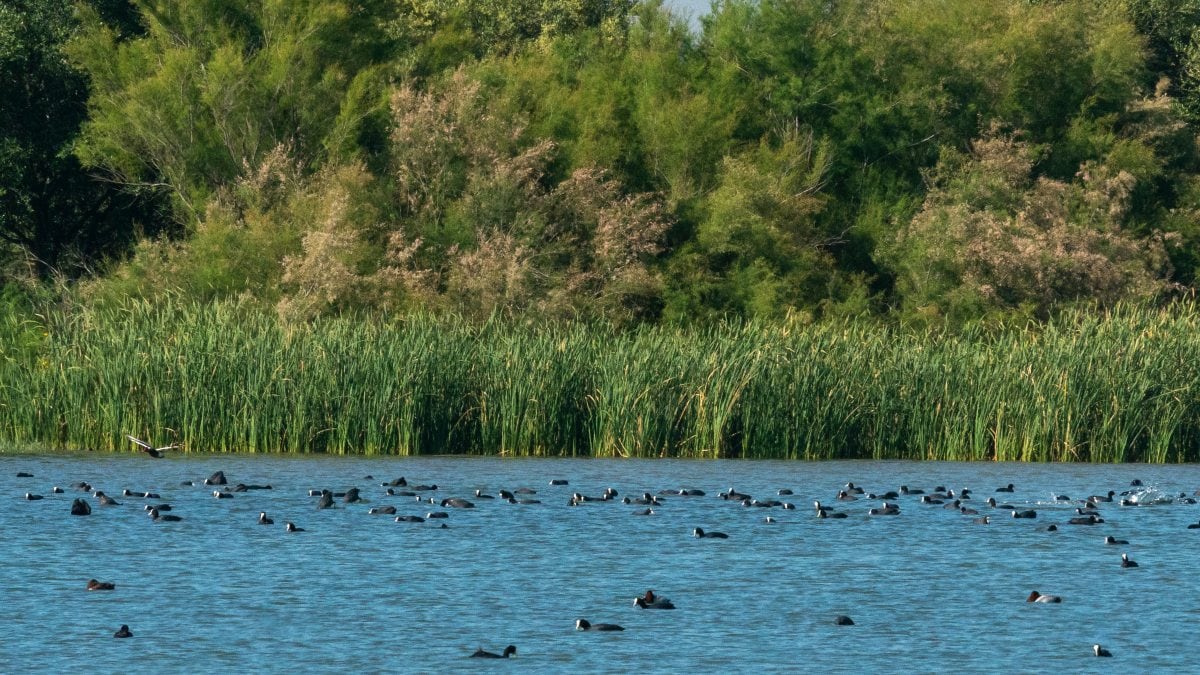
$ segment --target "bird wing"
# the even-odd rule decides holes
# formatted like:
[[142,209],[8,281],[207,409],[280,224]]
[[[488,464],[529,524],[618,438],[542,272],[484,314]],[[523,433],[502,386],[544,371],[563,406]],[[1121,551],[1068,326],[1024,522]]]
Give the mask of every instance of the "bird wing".
[[137,445],[145,449],[150,450],[154,450],[153,446],[131,435],[127,435],[128,439]]
[[174,444],[158,448],[156,449],[159,451],[173,450],[180,448],[180,444]]

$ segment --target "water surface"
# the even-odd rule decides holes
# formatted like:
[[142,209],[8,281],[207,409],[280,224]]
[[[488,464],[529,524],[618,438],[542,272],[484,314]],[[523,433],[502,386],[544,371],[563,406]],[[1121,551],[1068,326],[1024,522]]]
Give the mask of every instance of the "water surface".
[[[0,650],[5,670],[61,671],[85,665],[99,672],[179,672],[231,667],[268,673],[295,669],[440,672],[514,667],[531,672],[671,672],[735,667],[753,672],[943,671],[953,669],[1079,672],[1117,666],[1155,672],[1194,672],[1200,664],[1190,645],[1200,614],[1200,585],[1194,572],[1200,507],[1179,503],[1137,507],[1103,506],[1104,525],[1065,526],[1074,506],[1054,502],[1057,493],[1077,499],[1146,482],[1140,498],[1191,493],[1200,485],[1199,467],[919,463],[445,458],[129,457],[0,456],[0,587],[5,588],[0,617],[7,629]],[[977,509],[997,485],[1016,483],[1010,504],[1039,510],[1037,520],[1015,520],[1002,512],[986,527],[956,512],[903,496],[898,518],[868,517],[873,501],[837,502],[834,495],[847,480],[879,493],[906,485],[974,489]],[[475,498],[476,509],[449,509],[448,529],[367,514],[371,506],[395,505],[401,514],[424,514],[439,507],[385,494],[381,482],[397,477],[438,485],[437,498],[531,486],[544,504],[523,506]],[[707,490],[706,497],[666,497],[654,516],[633,516],[644,507],[611,502],[568,506],[571,492],[597,495],[611,485],[623,496],[686,487]],[[94,509],[89,517],[69,516],[74,483],[85,480],[123,503]],[[219,468],[234,482],[270,484],[275,488],[218,500],[200,482]],[[142,509],[145,500],[119,496],[123,489],[158,492],[184,521],[154,524]],[[309,489],[360,487],[368,502],[318,511]],[[759,498],[789,500],[797,510],[746,507],[715,497],[730,486]],[[631,601],[649,587],[675,601],[675,611],[638,610]],[[513,663],[466,659],[477,646],[498,652],[511,642],[520,650]],[[574,632],[576,618],[622,624],[622,634]],[[814,518],[813,499],[850,513],[844,520]],[[1061,605],[1032,605],[1023,601],[1032,589],[1065,597]],[[696,526],[729,533],[729,540],[696,539],[689,533]],[[87,578],[116,582],[116,592],[85,592]],[[1096,641],[1114,651],[1112,662],[1090,655]],[[127,623],[136,637],[117,641],[111,634]],[[1105,546],[1106,533],[1131,541],[1129,546]],[[853,616],[856,627],[833,626],[837,614]],[[287,519],[307,530],[290,536],[282,530]],[[267,511],[277,525],[257,526],[258,512]],[[1122,551],[1142,565],[1121,570]],[[46,495],[42,501],[25,501],[26,491]],[[551,478],[568,478],[570,486],[549,486]]]

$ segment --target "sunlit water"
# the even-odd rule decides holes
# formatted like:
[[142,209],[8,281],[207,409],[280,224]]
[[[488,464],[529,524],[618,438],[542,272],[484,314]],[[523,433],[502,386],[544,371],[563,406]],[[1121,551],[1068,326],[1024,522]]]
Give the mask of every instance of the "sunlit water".
[[[1053,504],[1055,493],[1078,498],[1127,487],[1137,477],[1155,494],[1176,495],[1200,488],[1200,467],[841,462],[548,460],[460,458],[377,459],[249,457],[0,457],[0,571],[3,671],[55,672],[84,667],[96,672],[195,672],[225,667],[257,672],[354,670],[443,672],[516,667],[532,672],[701,672],[732,668],[747,672],[1084,671],[1115,667],[1152,672],[1195,672],[1200,663],[1191,645],[1200,617],[1200,581],[1195,573],[1200,531],[1185,528],[1200,517],[1200,507],[1178,503],[1140,507],[1102,506],[1105,525],[1065,526],[1074,506]],[[836,502],[835,493],[847,480],[879,492],[907,486],[973,488],[977,509],[999,484],[1017,484],[1009,503],[1039,510],[1037,520],[1014,520],[1004,512],[986,527],[958,513],[902,496],[899,517],[868,517],[869,500]],[[367,514],[371,506],[395,505],[401,515],[443,510],[407,497],[385,496],[381,482],[397,477],[438,485],[437,498],[531,486],[544,504],[523,506],[475,498],[476,509],[449,509],[448,529]],[[633,516],[644,507],[611,502],[568,506],[571,492],[597,495],[610,485],[623,496],[686,487],[707,490],[706,497],[666,497],[654,516]],[[275,488],[218,500],[201,481],[219,468],[235,482],[270,484]],[[154,524],[142,508],[145,500],[118,496],[126,489],[158,492],[184,521]],[[91,496],[92,516],[68,515],[78,480],[117,497],[121,506],[100,507]],[[360,487],[368,502],[318,511],[309,489]],[[792,501],[797,510],[748,508],[715,496],[731,486],[759,497]],[[639,610],[631,601],[650,587],[675,601],[675,611]],[[477,646],[500,652],[510,642],[519,648],[513,662],[468,659]],[[622,624],[622,633],[576,633],[575,619]],[[811,506],[815,499],[850,513],[845,520],[817,520]],[[1025,603],[1033,589],[1065,597],[1058,606]],[[115,592],[85,592],[89,577],[117,583]],[[729,533],[727,540],[693,538],[696,526]],[[1090,646],[1098,641],[1114,652],[1113,661],[1094,658]],[[112,639],[120,624],[130,625],[134,639]],[[1129,546],[1105,546],[1106,533],[1131,541]],[[838,614],[851,615],[857,626],[834,626]],[[273,527],[255,523],[260,510],[276,519]],[[1122,570],[1122,551],[1142,565]],[[286,519],[307,531],[286,535]],[[551,478],[569,479],[570,486],[549,486]],[[25,501],[26,492],[46,495],[42,501]]]

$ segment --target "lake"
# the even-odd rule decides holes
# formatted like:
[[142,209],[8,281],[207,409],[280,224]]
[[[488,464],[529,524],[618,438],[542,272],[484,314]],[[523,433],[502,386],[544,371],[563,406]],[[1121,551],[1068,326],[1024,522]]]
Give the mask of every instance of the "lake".
[[[227,456],[0,456],[2,617],[7,627],[0,651],[6,671],[182,672],[230,668],[258,672],[355,670],[442,672],[500,668],[536,672],[671,672],[736,668],[750,672],[1095,671],[1114,668],[1183,673],[1200,667],[1190,644],[1200,617],[1200,582],[1195,572],[1200,508],[1175,497],[1200,488],[1200,466],[747,461]],[[836,494],[848,480],[876,493],[907,486],[974,490],[968,505],[996,517],[989,526],[913,495],[899,497],[900,516],[869,517],[878,500],[837,501]],[[622,497],[682,488],[702,489],[706,496],[665,496],[651,517],[633,515],[646,507],[612,501],[569,506],[572,492],[598,496],[610,486]],[[470,498],[477,508],[456,510],[387,494],[380,484],[398,477],[439,487],[428,496]],[[1067,526],[1082,497],[1131,490],[1143,506],[1100,505],[1101,525]],[[121,496],[124,489],[158,492],[183,521],[155,523],[142,508],[148,500]],[[319,511],[309,490],[354,487],[369,501]],[[202,480],[221,469],[230,482],[273,486],[217,500]],[[716,496],[731,487],[759,498],[787,501],[797,509],[747,507]],[[531,486],[542,504],[518,505],[471,495]],[[401,515],[448,511],[446,519],[407,524],[367,510],[390,505]],[[676,610],[641,610],[631,603],[649,588],[673,600]],[[1015,519],[982,503],[989,496],[1039,513],[1036,519]],[[466,658],[479,646],[498,653],[509,643],[519,648],[512,662]],[[623,625],[623,633],[576,632],[577,618]],[[122,503],[106,507],[71,485],[83,480]],[[848,514],[846,519],[816,519],[814,499]],[[1056,606],[1024,602],[1034,589],[1065,598]],[[89,577],[117,584],[111,593],[83,590]],[[92,504],[92,516],[68,515],[76,496]],[[694,527],[726,532],[729,539],[695,539]],[[1092,656],[1094,642],[1113,651],[1112,661]],[[112,639],[121,623],[130,625],[133,639]],[[1137,569],[1121,569],[1121,552],[1141,564]],[[1105,534],[1128,540],[1128,546],[1104,545]],[[834,626],[836,615],[852,616],[855,626]],[[1017,485],[1013,495],[992,492],[1008,482]],[[266,511],[276,524],[257,525],[258,512]],[[287,534],[283,522],[291,520],[306,531]],[[27,491],[46,499],[25,501]]]

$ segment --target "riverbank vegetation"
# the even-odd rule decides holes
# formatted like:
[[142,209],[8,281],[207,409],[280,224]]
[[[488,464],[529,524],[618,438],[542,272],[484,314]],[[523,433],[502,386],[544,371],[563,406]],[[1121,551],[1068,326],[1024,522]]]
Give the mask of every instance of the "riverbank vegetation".
[[197,450],[723,456],[1195,461],[1193,304],[1200,254],[1200,0],[723,0],[691,23],[657,0],[289,0],[20,0],[0,5],[0,388],[0,439],[65,447],[123,448],[123,433],[170,434]]
[[798,458],[879,458],[1028,461],[1200,461],[1200,314],[1188,305],[1162,312],[1120,308],[1105,314],[1073,312],[1037,328],[919,335],[861,322],[830,321],[808,326],[782,322],[623,331],[579,324],[480,323],[415,316],[391,324],[364,317],[327,318],[291,329],[250,304],[139,303],[120,310],[86,310],[46,321],[3,321],[0,332],[0,436],[25,445],[129,451],[128,432],[202,452],[273,452],[359,454],[469,453],[495,455]]
[[1044,320],[1072,308],[1170,300],[1190,292],[1196,277],[1200,189],[1196,126],[1200,113],[1200,5],[1193,0],[851,0],[725,0],[692,24],[653,0],[447,2],[372,0],[145,2],[126,0],[25,0],[0,7],[0,71],[10,86],[0,104],[0,281],[12,287],[58,277],[87,305],[117,307],[128,299],[253,300],[290,322],[346,313],[457,315],[469,319],[598,320],[620,325],[702,325],[727,319],[776,321],[798,313],[820,320],[865,314],[916,327],[955,328],[983,321]]

